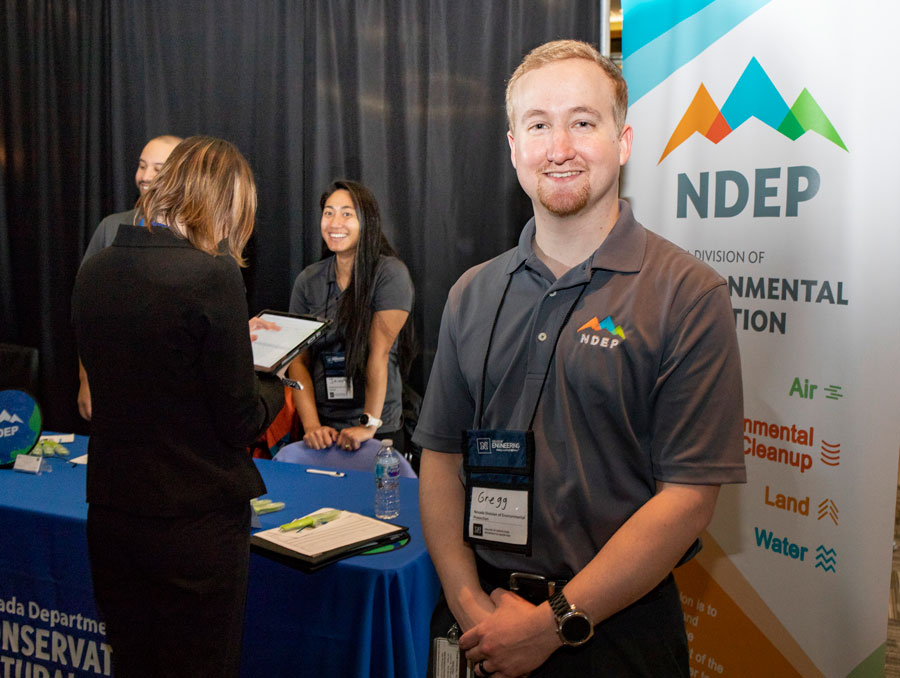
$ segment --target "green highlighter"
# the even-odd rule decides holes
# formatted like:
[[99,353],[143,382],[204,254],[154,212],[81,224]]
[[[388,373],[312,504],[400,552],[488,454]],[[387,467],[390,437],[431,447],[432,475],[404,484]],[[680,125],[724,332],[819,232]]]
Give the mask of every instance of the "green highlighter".
[[281,531],[301,530],[308,527],[313,527],[335,520],[341,515],[341,511],[335,509],[297,519],[280,526]]
[[251,499],[250,502],[252,508],[257,515],[261,515],[282,510],[285,506],[285,502],[275,502],[269,499]]

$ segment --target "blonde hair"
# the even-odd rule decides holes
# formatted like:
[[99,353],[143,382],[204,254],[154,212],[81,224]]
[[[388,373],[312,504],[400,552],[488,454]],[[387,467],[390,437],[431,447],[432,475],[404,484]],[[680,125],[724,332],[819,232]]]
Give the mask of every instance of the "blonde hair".
[[540,45],[527,54],[509,79],[506,90],[506,109],[508,118],[509,130],[514,132],[514,116],[512,100],[512,91],[519,79],[527,73],[557,61],[576,58],[589,60],[600,66],[613,83],[615,90],[613,105],[613,111],[617,132],[621,133],[624,126],[628,104],[627,84],[619,67],[590,44],[585,42],[574,40],[557,40]]
[[219,243],[225,240],[227,252],[242,266],[246,265],[241,252],[253,231],[257,200],[256,188],[252,172],[245,158],[233,144],[224,140],[207,136],[193,136],[184,140],[174,149],[147,191],[140,198],[136,206],[138,214],[150,230],[153,221],[164,222],[185,238],[196,248],[214,256],[221,254]]

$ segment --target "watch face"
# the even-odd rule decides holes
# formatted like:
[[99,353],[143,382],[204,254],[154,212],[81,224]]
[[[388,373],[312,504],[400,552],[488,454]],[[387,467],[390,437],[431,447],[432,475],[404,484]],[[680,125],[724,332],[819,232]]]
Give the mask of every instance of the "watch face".
[[571,643],[578,643],[583,642],[588,639],[591,635],[592,628],[591,623],[586,617],[580,614],[572,614],[563,620],[561,624],[561,631],[566,640]]

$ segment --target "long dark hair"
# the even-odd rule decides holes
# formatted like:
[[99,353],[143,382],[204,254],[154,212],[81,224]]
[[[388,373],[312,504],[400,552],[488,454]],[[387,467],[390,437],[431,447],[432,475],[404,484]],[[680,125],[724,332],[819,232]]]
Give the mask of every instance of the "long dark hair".
[[[342,179],[335,180],[321,196],[320,207],[323,211],[329,197],[338,190],[345,190],[350,194],[359,222],[360,232],[349,283],[338,305],[335,321],[338,331],[342,334],[345,346],[345,374],[350,378],[364,378],[368,356],[368,343],[373,314],[371,306],[376,269],[381,255],[398,257],[382,231],[380,210],[376,198],[367,187],[356,181]],[[406,375],[416,351],[411,314],[398,336],[398,357],[401,374]],[[323,242],[323,254],[328,251]]]

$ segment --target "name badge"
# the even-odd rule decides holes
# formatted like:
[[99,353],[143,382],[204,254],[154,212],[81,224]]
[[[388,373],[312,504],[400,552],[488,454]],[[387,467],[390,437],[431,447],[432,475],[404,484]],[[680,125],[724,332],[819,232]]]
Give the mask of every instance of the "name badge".
[[474,538],[510,545],[525,547],[529,544],[529,492],[525,490],[514,490],[501,486],[486,486],[474,484],[469,490],[471,495],[467,529],[467,534],[470,540]]
[[468,665],[463,654],[459,649],[458,643],[446,638],[434,638],[433,645],[433,661],[432,665],[434,678],[471,678],[475,675]]
[[[16,456],[13,467],[15,471],[40,475],[44,469],[43,457],[26,454],[20,454]],[[46,469],[49,470],[49,464]]]
[[533,434],[529,431],[491,429],[466,431],[463,436],[463,460],[466,477],[466,498],[463,540],[489,548],[531,554],[534,449]]
[[330,400],[339,400],[352,399],[354,396],[354,392],[352,380],[346,377],[345,362],[345,354],[342,352],[323,352],[321,356],[325,377],[327,398]]
[[461,633],[458,624],[454,621],[445,635],[438,635],[432,639],[432,672],[433,678],[473,678],[473,671],[459,647],[458,641]]

